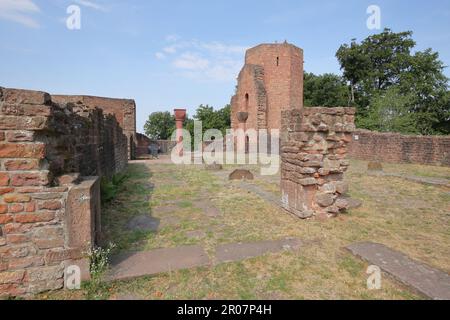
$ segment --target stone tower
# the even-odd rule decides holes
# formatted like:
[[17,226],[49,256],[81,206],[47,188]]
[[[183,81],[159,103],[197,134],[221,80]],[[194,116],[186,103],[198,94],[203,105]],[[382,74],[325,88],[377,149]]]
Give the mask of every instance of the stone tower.
[[285,110],[303,107],[303,50],[286,42],[279,44],[262,44],[250,49],[246,53],[245,64],[238,77],[238,83],[236,93],[231,102],[231,120],[233,129],[243,128],[248,129],[281,129],[281,112]]

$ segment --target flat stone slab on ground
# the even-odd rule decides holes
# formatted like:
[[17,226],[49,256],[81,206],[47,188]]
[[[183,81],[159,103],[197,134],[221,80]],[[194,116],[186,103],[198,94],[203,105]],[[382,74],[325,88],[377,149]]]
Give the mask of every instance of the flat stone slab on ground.
[[200,246],[181,246],[183,247],[158,249],[148,251],[125,253],[114,256],[111,260],[111,269],[107,276],[107,280],[122,280],[172,271],[191,268],[208,265],[210,264],[209,258],[204,249]]
[[216,257],[217,263],[223,263],[228,262],[239,261],[263,255],[269,253],[274,253],[281,252],[285,250],[293,250],[298,248],[302,245],[302,241],[298,239],[285,239],[287,240],[264,241],[255,242],[251,243],[236,243],[221,245],[216,248]]
[[133,218],[129,221],[127,225],[127,229],[135,231],[137,230],[142,231],[157,231],[159,227],[160,223],[160,220],[147,215],[140,215],[142,216],[137,216]]
[[371,264],[378,266],[381,270],[387,273],[405,285],[411,288],[417,292],[429,298],[437,300],[450,300],[450,275],[440,270],[431,267],[421,262],[413,260],[406,255],[398,251],[391,249],[384,245],[370,242],[361,242],[346,247],[350,252]]
[[200,230],[196,230],[198,231],[190,231],[186,232],[186,237],[190,239],[201,239],[206,237],[206,233]]
[[221,214],[220,210],[216,207],[209,201],[202,200],[195,203],[194,204],[197,208],[203,211],[206,216],[213,218],[219,217]]
[[377,176],[382,176],[399,178],[418,183],[426,185],[430,185],[434,186],[445,187],[450,188],[450,180],[442,178],[428,177],[422,177],[410,175],[400,174],[395,173],[377,172],[370,172],[368,173]]

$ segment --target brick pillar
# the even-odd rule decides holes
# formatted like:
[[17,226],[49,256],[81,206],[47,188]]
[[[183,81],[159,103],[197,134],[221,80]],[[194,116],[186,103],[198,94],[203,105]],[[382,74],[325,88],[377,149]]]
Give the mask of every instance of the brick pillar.
[[183,133],[182,135],[183,124],[186,119],[186,110],[184,109],[176,109],[174,110],[176,125],[176,132],[177,146],[179,154],[181,157],[183,154],[183,147],[181,143],[183,140]]
[[348,187],[343,180],[344,174],[350,163],[346,160],[347,146],[352,140],[352,133],[355,129],[354,120],[355,108],[304,108],[284,111],[282,115],[281,146],[281,186],[283,207],[288,211],[302,218],[307,218],[317,215],[333,216],[348,208],[348,201],[342,197],[347,191]]

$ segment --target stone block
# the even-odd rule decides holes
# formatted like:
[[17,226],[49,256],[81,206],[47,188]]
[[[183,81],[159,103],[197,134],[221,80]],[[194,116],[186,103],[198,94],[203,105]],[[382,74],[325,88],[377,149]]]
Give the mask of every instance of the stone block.
[[100,181],[98,177],[83,177],[83,181],[70,189],[67,201],[65,218],[65,222],[67,227],[67,246],[71,248],[79,248],[86,249],[95,244],[101,230],[100,227],[101,216],[100,193]]
[[229,180],[253,180],[254,178],[253,174],[248,170],[238,169],[234,170],[229,176]]

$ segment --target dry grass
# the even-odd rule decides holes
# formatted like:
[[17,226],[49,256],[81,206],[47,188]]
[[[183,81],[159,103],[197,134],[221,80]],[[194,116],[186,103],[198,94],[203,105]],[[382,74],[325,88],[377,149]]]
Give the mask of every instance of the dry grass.
[[[104,239],[116,242],[121,250],[135,249],[139,250],[201,243],[211,253],[217,244],[296,237],[301,238],[307,244],[298,251],[272,254],[237,263],[230,263],[212,267],[180,271],[111,284],[106,296],[119,297],[126,294],[147,299],[403,299],[415,299],[415,295],[384,277],[382,290],[370,291],[366,288],[366,265],[342,249],[346,245],[360,241],[369,241],[382,243],[438,268],[450,272],[450,190],[409,182],[399,178],[370,176],[365,173],[368,163],[354,160],[347,176],[352,197],[363,200],[364,206],[337,218],[324,221],[295,219],[279,208],[255,195],[239,188],[238,184],[227,181],[224,173],[215,174],[204,170],[200,167],[189,167],[158,164],[148,166],[136,164],[130,166],[130,179],[123,186],[116,201],[103,210],[106,234]],[[157,233],[124,231],[124,227],[130,218],[141,214],[150,214],[161,221],[161,229]],[[253,183],[268,192],[279,193],[277,179],[273,177],[258,177]],[[425,176],[450,176],[450,169],[443,168],[414,166],[414,170]],[[220,211],[220,216],[212,218],[207,216],[199,204],[206,201],[210,203]],[[62,292],[45,298],[80,298],[83,294]],[[400,165],[384,166],[390,170],[397,168],[408,171],[413,167]],[[187,237],[191,231],[203,231],[204,236],[197,238]]]

